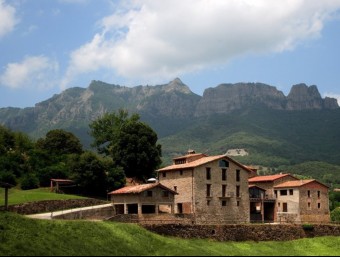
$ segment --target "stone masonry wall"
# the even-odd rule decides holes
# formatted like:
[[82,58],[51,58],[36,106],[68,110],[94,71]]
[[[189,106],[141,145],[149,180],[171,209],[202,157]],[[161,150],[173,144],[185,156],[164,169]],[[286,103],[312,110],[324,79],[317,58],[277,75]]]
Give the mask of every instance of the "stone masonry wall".
[[23,215],[28,215],[42,213],[46,213],[51,212],[71,209],[97,205],[106,204],[107,202],[99,200],[93,199],[77,199],[73,200],[60,200],[44,201],[34,202],[17,205],[9,206],[9,211]]
[[304,229],[302,225],[236,225],[214,226],[168,225],[143,225],[143,227],[150,231],[161,235],[177,237],[187,239],[210,239],[223,242],[228,241],[286,241],[323,236],[340,236],[340,226],[332,225],[315,225],[310,229]]

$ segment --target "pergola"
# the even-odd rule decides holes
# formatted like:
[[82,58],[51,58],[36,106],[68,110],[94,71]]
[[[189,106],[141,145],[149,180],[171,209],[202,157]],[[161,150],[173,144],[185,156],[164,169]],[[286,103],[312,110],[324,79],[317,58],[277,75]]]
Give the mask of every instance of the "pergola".
[[9,189],[13,188],[14,186],[10,184],[2,182],[0,182],[0,188],[4,188],[5,190],[5,209],[7,212],[8,208],[8,195]]

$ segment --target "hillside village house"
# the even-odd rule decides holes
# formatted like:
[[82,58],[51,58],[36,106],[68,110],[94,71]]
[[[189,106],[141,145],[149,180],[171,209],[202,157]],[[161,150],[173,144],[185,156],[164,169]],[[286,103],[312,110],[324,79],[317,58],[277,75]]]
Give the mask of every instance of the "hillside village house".
[[249,201],[248,178],[253,171],[225,155],[215,156],[209,156],[202,154],[197,154],[192,151],[186,155],[173,160],[173,165],[158,170],[159,180],[162,184],[178,193],[175,197],[175,213],[180,214],[192,214],[195,224],[209,224],[246,223],[250,222]]
[[174,213],[174,198],[177,193],[159,183],[152,183],[154,184],[149,184],[125,187],[121,189],[109,193],[115,209],[116,215],[132,215],[155,214],[157,215],[163,212]]
[[209,156],[191,151],[187,155],[173,159],[173,165],[158,170],[158,183],[149,184],[128,186],[110,193],[117,215],[125,215],[127,220],[137,218],[139,222],[147,220],[151,222],[166,219],[178,222],[188,222],[200,225],[205,224],[231,224],[255,222],[311,222],[326,223],[330,221],[329,200],[328,196],[329,188],[316,180],[300,180],[289,174],[282,174],[267,176],[256,176],[256,170],[250,167],[245,166],[225,155]]
[[251,216],[254,217],[254,221],[259,220],[259,214],[261,214],[261,220],[269,222],[323,222],[325,223],[330,221],[329,200],[329,188],[316,180],[300,180],[288,174],[279,174],[281,175],[263,176],[256,177],[249,179],[249,184],[252,188],[256,186],[262,195],[257,194],[257,198],[250,198],[251,206]]
[[329,197],[329,187],[315,180],[296,180],[294,181],[289,181],[278,185],[274,187],[275,192],[277,196],[277,203],[278,213],[277,217],[278,221],[293,222],[310,222],[325,223],[330,222]]

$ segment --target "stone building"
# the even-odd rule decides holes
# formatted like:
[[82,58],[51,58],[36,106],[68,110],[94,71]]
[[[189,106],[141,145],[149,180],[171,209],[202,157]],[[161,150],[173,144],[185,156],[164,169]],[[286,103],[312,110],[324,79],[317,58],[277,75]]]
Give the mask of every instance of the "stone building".
[[158,170],[159,177],[159,181],[167,187],[179,193],[175,197],[175,213],[182,214],[192,214],[195,224],[222,224],[248,222],[250,221],[248,181],[249,174],[253,172],[250,169],[237,162],[226,155],[212,156],[191,152],[186,155],[173,160],[173,165]]
[[130,215],[157,214],[165,213],[174,214],[174,198],[177,193],[161,184],[157,183],[149,184],[134,186],[125,187],[121,189],[109,193],[114,206],[116,215]]
[[[263,199],[250,196],[251,210],[252,221],[258,221],[260,212],[265,222],[316,222],[325,223],[330,221],[329,202],[329,188],[316,180],[300,180],[289,174],[278,174],[280,175],[262,176],[254,177],[249,179],[249,183],[250,187],[259,187],[265,195]],[[250,190],[250,195],[254,194],[254,190]],[[260,203],[263,205],[259,208]]]
[[274,187],[275,192],[277,196],[277,202],[278,212],[277,219],[278,221],[293,222],[300,222],[304,223],[309,222],[325,223],[330,222],[329,197],[329,187],[315,180],[297,180],[295,181],[289,181],[278,185]]

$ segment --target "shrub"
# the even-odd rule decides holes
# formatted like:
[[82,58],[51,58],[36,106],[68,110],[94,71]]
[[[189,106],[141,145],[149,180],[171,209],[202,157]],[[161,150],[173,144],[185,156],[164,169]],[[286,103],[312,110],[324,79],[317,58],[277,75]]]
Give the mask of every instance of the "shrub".
[[7,172],[1,173],[0,171],[0,181],[15,186],[17,185],[16,178],[14,174]]
[[313,231],[314,229],[314,225],[310,224],[303,224],[302,226],[305,231]]
[[21,185],[21,189],[24,190],[29,190],[39,188],[39,180],[35,174],[27,174],[22,181]]
[[340,222],[340,207],[336,209],[331,212],[331,218],[333,222]]

